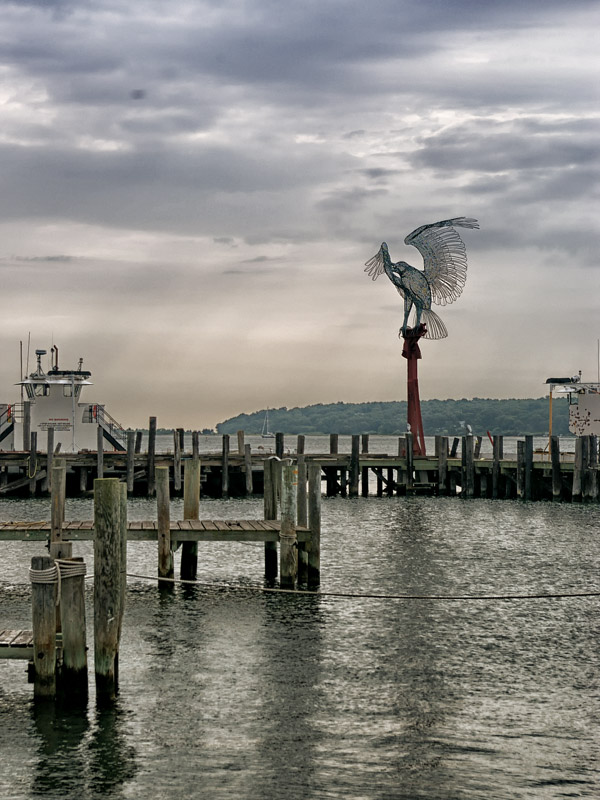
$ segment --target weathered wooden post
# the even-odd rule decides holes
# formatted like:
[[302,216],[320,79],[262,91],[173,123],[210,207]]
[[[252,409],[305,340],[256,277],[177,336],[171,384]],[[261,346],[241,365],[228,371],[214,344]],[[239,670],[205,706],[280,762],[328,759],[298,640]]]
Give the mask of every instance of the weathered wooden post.
[[522,440],[517,440],[517,464],[516,487],[516,493],[518,498],[523,498],[525,494],[525,442]]
[[[184,467],[184,520],[198,520],[200,504],[200,462],[197,457],[186,461]],[[189,542],[182,542],[182,548],[180,570],[180,578],[186,580],[197,580],[198,542]]]
[[119,480],[115,478],[107,478],[94,480],[94,614],[95,670],[96,688],[98,700],[103,701],[114,699],[118,691],[118,667],[119,637],[122,614],[123,591],[122,586],[122,522],[121,491]]
[[436,438],[436,446],[438,458],[438,494],[443,496],[448,494],[448,445],[449,447],[448,437],[440,436]]
[[68,694],[87,696],[88,686],[88,674],[86,636],[85,595],[85,580],[86,566],[82,557],[66,560],[62,559],[56,562],[61,574],[61,596],[60,601],[62,632],[63,660],[61,680]]
[[22,447],[23,451],[27,451],[30,446],[31,420],[31,401],[23,401],[23,438]]
[[245,491],[247,495],[252,495],[254,490],[253,487],[253,472],[252,467],[251,444],[244,444],[244,461],[245,483]]
[[104,467],[103,450],[104,434],[102,426],[99,423],[97,426],[97,478],[104,478]]
[[155,484],[155,459],[156,441],[157,419],[154,415],[149,418],[149,433],[148,440],[147,463],[147,493],[148,497],[154,497],[156,489]]
[[561,469],[560,448],[559,437],[555,435],[550,437],[550,451],[552,470],[552,496],[553,500],[560,500],[562,496],[562,476]]
[[311,539],[308,548],[308,587],[317,587],[320,582],[320,545],[321,523],[321,466],[317,464],[310,464],[308,468],[308,526],[311,532]]
[[493,435],[493,454],[492,477],[492,496],[495,500],[500,496],[500,491],[501,461],[503,457],[503,437],[499,435]]
[[360,441],[360,435],[352,435],[351,440],[351,453],[349,473],[349,495],[352,497],[357,497],[359,492],[359,485],[360,463],[359,459]]
[[173,467],[173,488],[175,494],[180,494],[182,482],[182,463],[181,456],[182,452],[181,441],[181,436],[180,429],[175,429],[173,433],[174,448]]
[[[337,495],[338,491],[338,482],[337,467],[333,466],[329,466],[325,468],[326,478],[326,492],[328,497]],[[330,455],[338,455],[339,439],[339,435],[335,433],[331,433],[329,439],[329,451]]]
[[297,437],[297,446],[296,451],[298,455],[304,454],[305,452],[305,436],[301,434],[300,433]]
[[242,456],[244,455],[245,445],[245,432],[242,430],[237,430],[237,443],[238,453]]
[[142,431],[138,431],[136,432],[135,443],[135,454],[140,454],[141,452],[141,448],[143,435]]
[[54,457],[54,427],[50,426],[47,430],[46,464],[46,476],[42,484],[42,491],[51,492],[52,469]]
[[[308,523],[307,471],[307,466],[304,454],[299,454],[297,458],[297,523],[299,527],[306,527]],[[308,574],[308,550],[306,542],[298,542],[298,581],[303,584],[307,582]]]
[[195,460],[199,459],[199,431],[192,431],[192,458]]
[[586,499],[597,502],[599,489],[598,484],[598,438],[594,435],[589,435],[588,457],[586,487]]
[[222,498],[227,499],[229,496],[229,462],[230,442],[230,438],[229,434],[223,434],[222,439],[222,462],[221,466],[222,470]]
[[[263,462],[264,476],[264,491],[263,495],[264,503],[264,520],[277,520],[278,505],[279,461],[277,458],[268,458]],[[277,542],[265,542],[265,580],[272,583],[277,577]]]
[[297,536],[296,527],[297,489],[298,470],[296,466],[290,460],[286,460],[282,465],[281,504],[281,526],[279,538],[280,544],[280,583],[282,587],[294,588],[296,584],[298,571]]
[[458,447],[460,442],[460,438],[458,437],[454,437],[450,453],[450,457],[452,458],[456,458],[457,457]]
[[524,496],[526,500],[533,500],[533,435],[526,435],[525,438],[524,454],[525,462],[524,466],[525,472],[525,477]]
[[136,432],[131,430],[127,432],[127,450],[126,473],[126,480],[127,492],[131,495],[134,490],[134,480],[135,458],[135,442]]
[[405,435],[406,449],[406,469],[407,473],[406,482],[406,489],[407,493],[414,493],[414,442],[413,440],[414,436],[412,432],[407,432]]
[[284,434],[280,432],[275,434],[275,451],[276,455],[279,459],[283,459],[284,449]]
[[159,588],[173,588],[173,581],[160,581],[160,578],[174,579],[174,562],[171,544],[170,523],[169,467],[157,467],[155,472],[157,507],[158,551],[158,566]]
[[465,498],[473,498],[474,494],[474,444],[473,435],[469,434],[462,438],[462,459],[463,463],[462,496]]
[[[369,492],[369,467],[363,466],[361,470],[361,494],[363,497],[367,497]],[[369,434],[362,434],[361,439],[361,449],[363,454],[367,454],[369,451]]]
[[52,559],[48,556],[34,556],[31,561],[30,579],[32,584],[32,622],[34,649],[34,695],[39,698],[50,697],[54,696],[56,692],[56,604],[57,588],[56,567]]
[[584,454],[583,439],[581,436],[577,436],[575,443],[575,450],[572,485],[572,502],[580,502],[582,498],[582,491],[584,464]]
[[53,468],[52,481],[51,504],[51,527],[49,552],[52,558],[59,559],[72,557],[72,543],[63,541],[62,534],[65,512],[66,484],[66,466],[63,459],[57,459]]
[[38,469],[37,458],[37,432],[33,431],[30,435],[30,447],[28,463],[29,491],[31,495],[36,495],[37,473]]

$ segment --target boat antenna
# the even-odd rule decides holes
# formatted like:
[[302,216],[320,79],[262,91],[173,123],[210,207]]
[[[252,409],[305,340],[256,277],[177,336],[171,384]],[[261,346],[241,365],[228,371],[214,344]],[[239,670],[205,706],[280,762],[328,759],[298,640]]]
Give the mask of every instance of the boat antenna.
[[29,364],[30,348],[30,344],[31,334],[29,331],[28,334],[27,355],[26,362],[26,373],[25,378],[29,373]]
[[[24,341],[20,340],[20,381],[22,381],[24,376],[23,375],[23,342]],[[23,402],[24,390],[23,384],[21,382],[21,402]]]

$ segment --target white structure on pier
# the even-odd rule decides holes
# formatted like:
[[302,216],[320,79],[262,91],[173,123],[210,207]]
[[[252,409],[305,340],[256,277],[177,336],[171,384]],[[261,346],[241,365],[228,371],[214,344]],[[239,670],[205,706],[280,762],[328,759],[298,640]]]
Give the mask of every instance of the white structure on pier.
[[23,449],[28,450],[30,446],[30,433],[37,432],[37,450],[46,452],[48,429],[54,428],[54,447],[60,446],[61,452],[77,452],[83,450],[97,450],[98,426],[102,429],[105,449],[125,450],[126,432],[105,410],[104,405],[80,402],[84,387],[91,385],[91,372],[82,369],[82,358],[77,369],[65,370],[58,368],[58,347],[52,346],[52,366],[47,372],[43,371],[41,360],[46,350],[36,350],[37,369],[17,384],[22,387],[23,402],[11,404],[0,404],[0,449],[7,450]]

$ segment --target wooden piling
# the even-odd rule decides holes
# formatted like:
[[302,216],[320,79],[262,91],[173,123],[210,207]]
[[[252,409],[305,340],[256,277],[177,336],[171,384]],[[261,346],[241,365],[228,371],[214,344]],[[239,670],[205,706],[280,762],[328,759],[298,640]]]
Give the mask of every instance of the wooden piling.
[[501,462],[503,455],[503,437],[499,435],[493,435],[493,452],[492,475],[492,498],[497,499],[500,495]]
[[154,415],[149,418],[149,433],[148,440],[147,463],[147,493],[148,497],[153,497],[156,491],[155,478],[155,459],[156,441],[157,419]]
[[103,429],[99,423],[97,426],[97,478],[103,479],[104,475],[104,460],[103,455],[104,439],[104,435]]
[[121,491],[118,479],[112,478],[94,480],[94,612],[95,674],[97,698],[102,702],[115,698],[118,691],[118,661],[122,595],[122,552]]
[[462,459],[463,463],[462,494],[463,498],[473,498],[475,489],[474,453],[474,439],[472,434],[462,437]]
[[359,480],[360,466],[359,462],[360,442],[360,435],[352,435],[351,440],[351,453],[349,473],[349,491],[350,497],[357,497],[359,492]]
[[[298,471],[297,482],[297,525],[305,527],[308,525],[308,507],[307,484],[307,469],[306,460],[304,454],[297,455],[297,467]],[[308,575],[308,550],[305,542],[298,542],[298,582],[303,584],[307,583]]]
[[280,583],[283,588],[294,588],[296,584],[298,571],[297,538],[296,527],[297,489],[298,472],[297,466],[289,461],[282,463],[281,504],[281,526],[279,538],[280,544]]
[[174,432],[174,446],[173,469],[173,485],[174,493],[179,494],[181,493],[182,479],[182,462],[181,429],[176,429]]
[[525,474],[524,479],[524,496],[526,500],[531,500],[533,496],[533,435],[525,435],[524,456],[525,460],[524,467]]
[[132,494],[134,490],[134,473],[135,463],[134,459],[135,455],[135,445],[136,431],[127,431],[127,451],[126,474],[126,485],[128,494]]
[[475,459],[479,459],[481,450],[482,442],[483,437],[481,435],[477,435],[475,440],[474,447],[474,454],[473,454]]
[[298,455],[304,454],[305,452],[305,436],[301,434],[300,433],[297,437],[297,447],[296,451]]
[[173,584],[169,581],[160,582],[160,578],[172,579],[174,575],[174,562],[171,544],[170,525],[170,503],[169,480],[169,467],[157,467],[155,471],[155,480],[157,504],[158,555],[159,588],[172,588]]
[[87,695],[88,683],[88,674],[86,636],[85,594],[85,565],[81,556],[67,560],[61,560],[56,563],[61,571],[61,597],[60,601],[62,632],[63,662],[61,680],[69,695]]
[[253,476],[252,463],[251,448],[251,444],[244,444],[244,462],[245,484],[245,489],[246,495],[252,495],[254,490],[253,483]]
[[49,572],[56,569],[52,558],[48,556],[34,556],[31,561],[32,599],[32,622],[34,649],[34,694],[37,698],[52,697],[56,692],[56,603],[57,581],[52,579]]
[[552,469],[552,496],[553,500],[560,500],[562,496],[562,479],[560,457],[560,445],[558,436],[553,435],[550,439],[550,453]]
[[[278,466],[280,462],[277,458],[269,458],[264,461],[264,489],[263,493],[264,507],[264,520],[276,520],[278,515]],[[278,566],[277,559],[277,544],[274,542],[265,542],[264,546],[265,562],[265,580],[269,582],[275,581],[277,577]]]
[[308,525],[311,531],[311,539],[308,548],[308,584],[311,588],[319,586],[320,581],[320,545],[321,523],[321,468],[319,464],[310,464],[308,470]]
[[51,557],[56,559],[71,558],[72,554],[72,543],[63,541],[62,533],[65,514],[66,488],[66,468],[64,460],[57,459],[53,468],[52,483],[53,487],[51,495],[51,526],[49,552]]
[[280,432],[275,433],[275,453],[278,458],[283,458],[284,452],[284,434]]
[[199,431],[192,431],[192,457],[194,460],[199,459]]
[[583,440],[581,436],[577,436],[575,443],[575,451],[572,486],[572,502],[580,502],[582,498],[582,490],[584,463],[584,453]]
[[525,442],[522,440],[517,440],[517,464],[516,487],[516,493],[518,498],[523,498],[525,495]]
[[[200,505],[200,462],[198,458],[185,461],[184,472],[184,505],[183,510],[184,520],[198,520]],[[185,580],[197,580],[198,542],[182,542],[180,573],[181,578]]]
[[22,447],[23,451],[27,451],[30,446],[31,420],[31,401],[25,400],[23,403],[23,438]]
[[[362,467],[361,472],[361,494],[363,497],[367,497],[369,493],[369,467]],[[367,454],[369,450],[369,434],[362,434],[361,439],[361,450],[363,454]]]
[[448,437],[442,436],[438,436],[436,439],[436,446],[438,458],[438,494],[442,496],[447,495],[448,491]]
[[46,467],[46,477],[43,482],[42,487],[42,491],[51,492],[52,469],[54,458],[54,446],[55,434],[54,427],[50,426],[47,430]]
[[242,430],[237,430],[237,445],[238,453],[243,456],[245,449],[245,432]]
[[414,493],[414,434],[410,432],[405,433],[406,451],[406,470],[407,474],[406,479],[406,489],[407,493]]
[[141,448],[143,435],[142,431],[137,431],[135,437],[135,454],[140,454],[141,452]]
[[33,497],[36,493],[38,465],[37,458],[37,432],[33,431],[30,435],[30,447],[28,465],[29,488],[29,492]]
[[222,498],[225,499],[229,497],[229,462],[230,442],[230,438],[229,434],[223,434],[222,439],[222,456],[221,460],[222,478],[222,485],[221,490]]
[[454,437],[453,442],[450,453],[450,457],[452,458],[456,458],[457,456],[458,448],[460,441],[459,437]]

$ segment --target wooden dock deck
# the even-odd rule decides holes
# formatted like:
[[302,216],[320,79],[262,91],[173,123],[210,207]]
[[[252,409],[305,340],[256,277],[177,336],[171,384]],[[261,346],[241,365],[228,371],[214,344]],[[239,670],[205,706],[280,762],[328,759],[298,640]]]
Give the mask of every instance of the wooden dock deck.
[[[170,522],[171,543],[175,546],[182,542],[278,542],[281,531],[281,522],[277,520],[182,520]],[[51,533],[51,522],[16,522],[0,522],[0,541],[47,541]],[[93,520],[65,522],[60,533],[63,541],[93,541],[95,533]],[[152,520],[148,521],[129,521],[127,527],[127,541],[158,541],[159,522]],[[311,530],[305,526],[296,526],[296,535],[299,542],[311,541]]]

